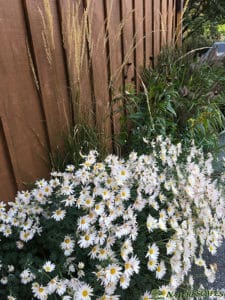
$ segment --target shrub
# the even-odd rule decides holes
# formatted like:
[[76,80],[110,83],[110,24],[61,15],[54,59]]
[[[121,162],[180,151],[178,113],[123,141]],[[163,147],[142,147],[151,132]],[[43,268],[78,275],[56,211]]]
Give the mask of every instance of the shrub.
[[1,203],[0,225],[1,239],[0,256],[1,264],[0,299],[77,299],[150,299],[152,289],[158,289],[165,298],[168,291],[175,292],[188,276],[192,263],[202,266],[209,280],[213,281],[215,277],[215,270],[207,265],[202,256],[204,244],[213,255],[221,243],[225,230],[225,203],[221,187],[217,181],[212,179],[212,157],[204,158],[202,152],[192,145],[187,153],[183,153],[181,144],[173,145],[169,139],[163,140],[160,136],[153,142],[149,143],[151,154],[138,156],[136,152],[131,152],[127,161],[110,154],[103,162],[97,162],[97,152],[91,151],[85,158],[79,169],[75,169],[73,165],[68,165],[65,172],[53,172],[49,182],[43,179],[36,182],[36,187],[31,191],[18,192],[15,202],[9,203],[9,210]]
[[201,146],[208,151],[216,150],[218,146],[218,134],[224,129],[225,123],[225,118],[223,112],[224,108],[225,90],[225,68],[218,65],[210,65],[201,63],[196,60],[193,55],[184,54],[181,50],[171,49],[164,49],[158,59],[157,65],[153,68],[144,70],[142,76],[142,90],[138,92],[128,89],[125,94],[125,101],[127,109],[127,121],[132,123],[130,131],[126,136],[122,135],[122,144],[125,144],[128,152],[134,150],[141,154],[147,150],[142,148],[141,138],[145,136],[150,139],[154,139],[157,135],[170,136],[173,141],[188,141],[194,139],[197,146]]

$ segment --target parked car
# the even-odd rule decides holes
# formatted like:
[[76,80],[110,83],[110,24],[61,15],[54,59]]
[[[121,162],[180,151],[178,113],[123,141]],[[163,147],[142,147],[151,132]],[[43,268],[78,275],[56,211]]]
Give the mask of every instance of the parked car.
[[215,42],[209,49],[206,53],[202,55],[201,60],[202,62],[209,61],[207,62],[218,61],[223,61],[225,58],[225,42]]

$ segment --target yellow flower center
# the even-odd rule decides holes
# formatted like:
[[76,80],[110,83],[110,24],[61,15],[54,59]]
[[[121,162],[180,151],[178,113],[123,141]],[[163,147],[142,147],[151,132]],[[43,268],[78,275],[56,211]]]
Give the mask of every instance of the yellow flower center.
[[161,271],[161,267],[159,265],[157,268],[157,272],[160,272]]
[[113,268],[110,270],[110,274],[113,275],[116,273],[116,269],[114,268]]
[[151,255],[154,254],[154,249],[150,248],[149,251],[150,256]]
[[151,260],[147,263],[151,266],[155,265],[154,264],[154,262],[155,261]]
[[130,268],[131,267],[130,263],[126,262],[128,263],[125,263],[125,268],[126,270]]
[[90,199],[86,199],[86,203],[88,206],[91,202],[91,200]]
[[44,288],[40,287],[39,290],[40,293],[43,293],[44,292]]
[[82,296],[87,297],[88,295],[88,291],[87,290],[83,290],[82,292]]
[[70,243],[70,239],[66,238],[68,239],[65,239],[65,243],[68,244]]
[[89,235],[85,235],[85,240],[88,241],[90,240],[90,236]]

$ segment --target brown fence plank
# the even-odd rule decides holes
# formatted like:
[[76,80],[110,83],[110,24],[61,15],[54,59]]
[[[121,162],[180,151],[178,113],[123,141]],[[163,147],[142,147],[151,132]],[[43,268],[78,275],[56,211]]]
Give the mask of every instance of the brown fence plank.
[[72,98],[74,114],[75,123],[86,121],[90,126],[94,126],[94,105],[92,99],[92,92],[90,80],[90,73],[88,58],[88,46],[85,32],[87,24],[87,19],[82,0],[75,1],[71,0],[59,0],[62,22],[62,32],[65,50],[66,50],[67,62],[67,67],[69,75],[70,87]]
[[167,4],[167,0],[162,0],[162,5],[161,3],[162,8],[161,15],[161,47],[165,46],[167,43],[167,21],[168,13]]
[[145,0],[145,30],[146,34],[145,41],[146,45],[145,46],[145,53],[146,59],[145,57],[146,65],[148,67],[152,64],[153,48],[153,31],[152,24],[153,26],[152,8],[152,0]]
[[2,123],[0,123],[0,157],[1,155],[0,164],[0,178],[1,186],[0,197],[0,201],[4,201],[6,202],[13,199],[17,189],[17,185],[15,179],[8,150]]
[[167,41],[168,45],[171,45],[173,41],[173,19],[174,13],[173,0],[168,0],[168,26]]
[[134,12],[133,11],[132,0],[123,0],[122,3],[122,13],[123,33],[123,39],[124,59],[123,57],[124,64],[125,84],[129,84],[134,83],[134,43],[133,22],[133,16]]
[[143,27],[144,23],[143,6],[143,1],[141,0],[135,0],[135,52],[136,60],[135,58],[136,78],[136,83],[138,88],[140,82],[139,78],[142,67],[143,69],[144,63],[144,34]]
[[122,25],[120,17],[121,16],[120,5],[120,0],[116,0],[112,1],[110,0],[106,0],[107,8],[107,27],[109,42],[109,47],[110,69],[110,85],[112,96],[112,108],[113,114],[114,134],[118,135],[120,131],[120,117],[123,109],[122,105],[122,101],[117,98],[121,97],[121,92],[123,84],[122,71],[122,50],[121,37]]
[[71,120],[70,105],[68,95],[68,87],[63,56],[62,43],[59,24],[59,17],[57,11],[56,0],[42,0],[38,1],[34,0],[25,0],[25,8],[28,18],[31,36],[34,54],[34,64],[37,69],[37,75],[39,82],[43,108],[45,114],[48,132],[51,148],[54,151],[62,142],[62,137],[61,135],[67,132],[71,125]]
[[106,49],[106,37],[105,28],[104,9],[103,0],[89,0],[87,1],[89,24],[90,24],[91,40],[92,49],[91,50],[91,56],[93,75],[94,81],[93,83],[94,87],[94,91],[96,110],[96,123],[97,127],[103,134],[102,138],[106,142],[108,150],[110,150],[112,146],[112,132],[111,130],[112,126],[110,116],[111,115],[110,108],[109,88],[108,81],[108,65]]
[[0,20],[0,38],[1,42],[0,55],[0,63],[1,67],[0,78],[0,87],[1,91],[0,106],[0,115],[3,116],[8,127],[11,140],[15,155],[14,159],[17,161],[19,175],[22,182],[30,182],[38,177],[46,176],[48,173],[48,153],[47,140],[44,123],[44,118],[41,109],[36,86],[31,74],[32,74],[27,47],[26,38],[27,33],[24,20],[23,10],[20,1],[1,1]]
[[160,51],[160,35],[161,37],[160,30],[160,13],[161,15],[160,8],[160,1],[158,0],[154,0],[154,62],[158,61],[157,60],[157,57]]

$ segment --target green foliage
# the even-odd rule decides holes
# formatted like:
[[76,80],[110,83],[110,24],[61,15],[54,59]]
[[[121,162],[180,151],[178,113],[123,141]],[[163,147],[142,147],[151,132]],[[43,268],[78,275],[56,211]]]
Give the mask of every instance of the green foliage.
[[223,113],[225,94],[225,71],[224,66],[203,64],[196,59],[194,54],[185,54],[179,49],[164,49],[158,58],[158,62],[154,69],[152,68],[144,70],[142,76],[142,90],[137,93],[133,90],[128,90],[125,95],[125,100],[127,111],[127,123],[132,122],[131,131],[122,135],[122,144],[126,146],[126,150],[130,151],[134,149],[140,153],[145,151],[142,140],[144,136],[149,139],[154,139],[157,135],[170,136],[175,141],[183,140],[184,145],[189,139],[194,139],[197,145],[202,147],[206,150],[216,150],[218,145],[217,141],[219,133],[224,129],[225,123],[225,118]]
[[184,14],[183,19],[183,31],[185,39],[202,36],[215,40],[221,39],[220,32],[217,25],[225,23],[225,2],[222,0],[187,0],[185,4]]

